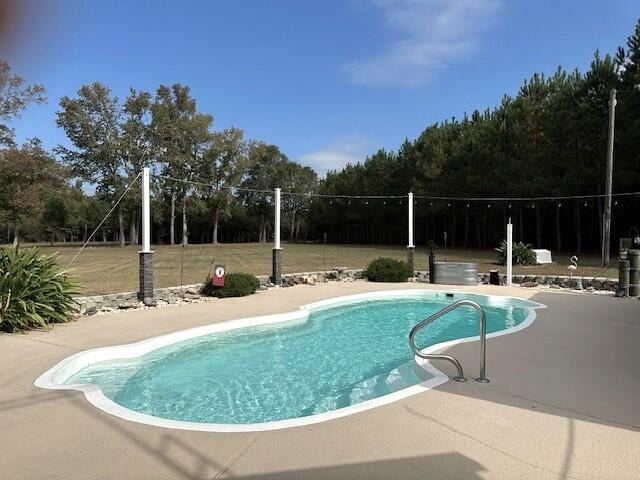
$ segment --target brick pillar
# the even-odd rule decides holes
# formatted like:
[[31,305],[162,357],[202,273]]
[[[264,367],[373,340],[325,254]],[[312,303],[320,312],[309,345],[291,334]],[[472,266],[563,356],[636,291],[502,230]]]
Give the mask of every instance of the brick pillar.
[[154,295],[153,282],[153,252],[139,252],[139,285],[138,298],[143,301],[147,300],[152,300]]
[[271,281],[276,285],[281,285],[282,281],[281,274],[282,274],[281,263],[281,254],[282,250],[278,248],[275,248],[271,251],[273,252],[272,261],[272,274]]
[[412,276],[414,276],[414,270],[415,272],[414,263],[415,247],[410,246],[408,247],[407,248],[407,264],[408,264],[411,275]]

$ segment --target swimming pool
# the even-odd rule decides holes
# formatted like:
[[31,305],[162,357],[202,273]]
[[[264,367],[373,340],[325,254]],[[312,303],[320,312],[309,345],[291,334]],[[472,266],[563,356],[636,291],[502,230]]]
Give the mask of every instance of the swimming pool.
[[[371,293],[338,298],[307,305],[294,312],[209,325],[149,339],[135,344],[101,348],[79,353],[64,360],[35,381],[42,388],[73,389],[83,391],[90,402],[109,413],[134,421],[167,427],[211,431],[257,431],[312,423],[353,413],[417,393],[447,381],[448,377],[427,362],[414,359],[407,344],[407,334],[417,322],[456,300],[471,299],[485,308],[489,336],[511,333],[530,325],[540,304],[522,299],[457,293],[450,298],[443,292],[408,290]],[[471,308],[459,308],[420,331],[416,343],[426,350],[440,349],[450,344],[478,338],[478,317]],[[478,365],[467,365],[468,371],[475,371]]]

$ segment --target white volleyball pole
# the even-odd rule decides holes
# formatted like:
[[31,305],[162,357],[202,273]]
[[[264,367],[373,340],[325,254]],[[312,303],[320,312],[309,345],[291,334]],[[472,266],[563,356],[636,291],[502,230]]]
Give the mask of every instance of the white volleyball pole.
[[413,198],[414,194],[410,192],[408,195],[408,248],[415,248],[414,241],[414,202]]
[[142,206],[142,249],[139,253],[139,289],[138,296],[145,304],[150,305],[154,303],[153,298],[154,294],[153,283],[153,253],[151,250],[151,234],[150,229],[151,225],[150,210],[150,172],[149,168],[145,167],[142,173],[142,196],[141,200]]
[[414,276],[415,268],[414,258],[415,256],[414,231],[414,204],[413,193],[409,192],[408,195],[408,234],[407,257],[407,263],[412,276]]
[[281,243],[280,239],[281,229],[281,188],[275,188],[274,191],[275,200],[274,241],[274,246],[272,254],[272,282],[276,285],[280,285],[282,281],[281,276],[282,271],[281,266]]
[[150,173],[149,168],[145,167],[143,171],[142,200],[142,253],[151,253],[150,244],[151,246],[150,225]]
[[513,226],[511,222],[511,218],[510,217],[507,226],[507,257],[506,261],[507,273],[506,283],[508,286],[512,285],[512,258],[513,236]]
[[281,188],[275,188],[275,210],[274,243],[274,249],[280,249],[281,247],[280,237],[281,223]]

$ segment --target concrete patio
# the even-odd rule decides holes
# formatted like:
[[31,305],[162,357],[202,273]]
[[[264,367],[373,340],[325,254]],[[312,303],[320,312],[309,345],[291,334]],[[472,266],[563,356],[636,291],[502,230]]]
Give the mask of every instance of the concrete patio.
[[[488,340],[487,374],[490,384],[448,382],[433,390],[387,405],[347,417],[313,425],[258,433],[208,433],[165,429],[129,422],[102,412],[88,403],[80,392],[41,390],[32,385],[35,378],[63,358],[89,348],[130,342],[194,326],[256,315],[288,311],[316,300],[366,291],[432,287],[424,284],[376,284],[357,281],[271,290],[254,296],[179,307],[86,318],[71,324],[56,326],[52,331],[0,336],[0,478],[13,480],[202,479],[233,478],[263,480],[273,478],[296,479],[522,479],[623,479],[640,478],[640,301],[595,295],[555,293],[548,290],[482,286],[463,290],[528,298],[544,304],[532,326],[520,332]],[[451,347],[471,378],[478,373],[478,342]],[[452,374],[448,363],[434,364]]]

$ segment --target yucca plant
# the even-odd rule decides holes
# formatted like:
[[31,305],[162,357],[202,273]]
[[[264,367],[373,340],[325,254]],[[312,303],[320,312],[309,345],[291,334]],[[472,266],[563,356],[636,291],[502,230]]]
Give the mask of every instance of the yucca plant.
[[17,332],[37,328],[47,329],[51,323],[70,322],[77,307],[72,295],[78,293],[78,285],[68,279],[66,273],[60,270],[53,255],[41,255],[38,248],[21,249],[15,242],[13,245],[0,249],[0,331]]
[[[512,249],[512,260],[514,265],[535,265],[537,262],[537,258],[535,252],[531,249],[531,245],[523,242],[514,242]],[[494,248],[498,252],[497,259],[497,263],[505,266],[507,258],[507,244],[506,240],[503,240],[498,248]]]

